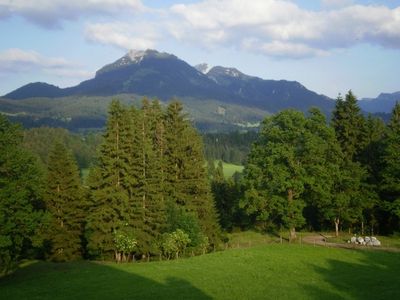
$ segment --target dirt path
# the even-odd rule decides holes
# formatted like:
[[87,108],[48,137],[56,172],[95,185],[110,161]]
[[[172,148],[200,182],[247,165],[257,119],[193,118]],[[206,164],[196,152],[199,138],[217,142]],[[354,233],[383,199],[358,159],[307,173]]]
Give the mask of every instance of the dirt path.
[[329,238],[333,236],[312,235],[314,236],[306,236],[301,239],[304,243],[322,246],[338,248],[352,249],[367,250],[376,250],[394,252],[400,252],[400,248],[386,247],[378,247],[353,244],[347,243],[349,244],[343,243],[334,243],[326,242],[326,238]]

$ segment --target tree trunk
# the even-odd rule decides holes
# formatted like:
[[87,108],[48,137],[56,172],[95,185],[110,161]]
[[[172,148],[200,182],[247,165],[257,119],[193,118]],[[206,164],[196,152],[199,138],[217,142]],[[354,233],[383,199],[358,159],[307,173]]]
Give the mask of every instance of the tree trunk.
[[364,223],[362,220],[361,225],[361,235],[364,235]]
[[338,216],[337,219],[336,217],[334,221],[335,225],[335,236],[338,237],[339,235],[339,228],[340,220]]
[[289,241],[291,242],[297,238],[295,227],[291,227],[289,231]]
[[[289,230],[289,242],[290,242],[296,239],[296,231],[294,226],[291,226]],[[288,189],[288,205],[290,208],[292,201],[293,203],[293,191],[292,189]],[[289,216],[292,220],[293,219],[293,215],[291,211]]]

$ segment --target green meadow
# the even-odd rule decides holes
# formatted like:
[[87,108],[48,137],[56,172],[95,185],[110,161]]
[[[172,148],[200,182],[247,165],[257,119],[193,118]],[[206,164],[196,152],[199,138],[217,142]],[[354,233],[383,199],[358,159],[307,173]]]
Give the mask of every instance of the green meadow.
[[159,261],[147,263],[133,263],[121,264],[83,261],[66,263],[28,262],[14,273],[0,279],[0,298],[9,300],[16,299],[400,299],[400,254],[374,250],[353,250],[295,244],[267,244],[245,249],[231,249],[196,257],[169,261]]
[[[244,167],[245,166],[239,165],[238,165],[230,163],[223,162],[223,169],[225,178],[229,178],[232,177],[235,172],[239,172],[239,173],[243,171]],[[217,166],[219,161],[217,159],[215,162],[215,166]]]

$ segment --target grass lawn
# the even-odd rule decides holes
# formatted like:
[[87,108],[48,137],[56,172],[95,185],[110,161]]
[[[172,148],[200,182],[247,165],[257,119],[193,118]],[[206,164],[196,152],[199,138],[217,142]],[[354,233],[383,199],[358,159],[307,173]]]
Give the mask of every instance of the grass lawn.
[[360,251],[304,245],[270,244],[246,249],[232,249],[191,258],[178,260],[146,263],[124,264],[87,262],[61,263],[34,262],[21,268],[13,274],[0,280],[0,298],[9,300],[16,299],[400,299],[400,254],[380,251]]

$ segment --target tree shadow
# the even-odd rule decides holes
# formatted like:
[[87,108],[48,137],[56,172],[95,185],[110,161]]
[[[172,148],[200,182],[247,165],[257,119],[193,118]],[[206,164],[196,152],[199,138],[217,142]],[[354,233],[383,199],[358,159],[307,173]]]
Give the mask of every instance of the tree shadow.
[[357,263],[349,262],[344,258],[343,260],[333,259],[328,260],[326,267],[317,266],[313,264],[312,267],[323,279],[327,286],[324,287],[316,286],[310,283],[304,285],[304,288],[312,299],[400,299],[400,254],[379,251],[348,250],[343,252],[343,255],[351,255],[353,251],[361,257]]
[[16,299],[146,299],[213,299],[199,289],[195,287],[189,282],[180,278],[171,277],[158,281],[144,277],[133,272],[124,271],[114,265],[83,261],[82,262],[64,263],[58,263],[40,262],[18,270],[14,273],[4,278],[0,279],[0,298],[9,300]]

